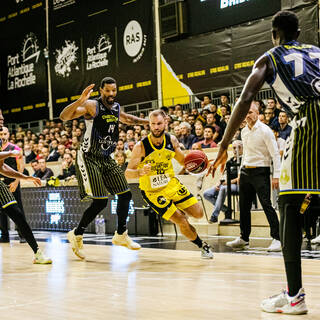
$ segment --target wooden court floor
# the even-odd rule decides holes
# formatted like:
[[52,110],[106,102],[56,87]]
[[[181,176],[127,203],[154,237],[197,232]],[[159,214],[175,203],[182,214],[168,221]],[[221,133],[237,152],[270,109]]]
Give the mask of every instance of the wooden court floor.
[[201,260],[197,251],[154,249],[144,248],[137,252],[118,247],[95,245],[85,245],[87,258],[85,262],[77,260],[66,243],[53,239],[52,242],[40,243],[42,247],[54,261],[52,266],[32,265],[32,252],[26,244],[20,244],[16,241],[0,245],[0,319],[12,320],[33,319],[57,319],[102,320],[111,319],[132,320],[211,319],[262,319],[266,320],[279,319],[320,319],[320,260],[303,260],[304,283],[309,314],[302,316],[292,316],[263,313],[259,306],[263,298],[280,292],[285,286],[285,281],[282,257],[272,256],[250,256],[226,253],[216,253],[213,260]]

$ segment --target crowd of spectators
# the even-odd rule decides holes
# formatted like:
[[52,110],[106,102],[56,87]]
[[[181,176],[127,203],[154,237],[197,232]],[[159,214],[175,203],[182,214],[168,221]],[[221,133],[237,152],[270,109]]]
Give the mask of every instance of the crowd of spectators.
[[[50,177],[53,173],[48,172],[46,162],[58,161],[62,163],[60,179],[75,177],[74,164],[77,150],[80,144],[82,136],[85,130],[85,121],[81,119],[69,121],[64,123],[58,120],[54,121],[46,121],[42,132],[35,132],[18,127],[16,132],[10,134],[10,142],[19,146],[23,151],[26,163],[31,163],[36,172],[30,173],[40,177]],[[185,110],[182,105],[178,105],[162,108],[167,114],[167,131],[178,138],[181,148],[185,150],[196,149],[216,148],[223,135],[232,111],[232,107],[227,96],[222,95],[218,105],[213,104],[209,96],[205,96],[197,108]],[[281,110],[281,106],[273,97],[264,102],[260,100],[255,101],[260,111],[259,119],[271,127],[277,137],[279,148],[284,148],[284,141],[290,134],[292,128],[288,125],[289,119],[287,114]],[[149,126],[127,126],[120,123],[119,128],[119,141],[113,155],[118,164],[125,169],[126,164],[130,159],[131,153],[135,144],[149,134]],[[237,141],[240,137],[240,131],[246,125],[245,121],[234,137]],[[139,117],[143,118],[147,116],[145,112],[140,112]]]

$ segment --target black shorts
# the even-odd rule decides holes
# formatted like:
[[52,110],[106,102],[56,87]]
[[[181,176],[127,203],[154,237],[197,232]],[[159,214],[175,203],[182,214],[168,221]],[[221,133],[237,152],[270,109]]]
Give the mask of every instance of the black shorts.
[[112,157],[97,157],[93,155],[85,153],[78,149],[77,156],[76,167],[77,177],[80,189],[80,196],[82,200],[89,199],[101,199],[108,198],[108,195],[120,194],[128,191],[129,187],[123,172]]

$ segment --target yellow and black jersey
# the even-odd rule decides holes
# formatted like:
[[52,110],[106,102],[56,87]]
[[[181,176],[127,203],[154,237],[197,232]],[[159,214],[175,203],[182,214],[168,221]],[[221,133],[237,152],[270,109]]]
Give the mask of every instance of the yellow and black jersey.
[[165,133],[163,143],[161,146],[157,147],[152,144],[151,137],[150,133],[145,139],[141,140],[145,150],[145,156],[142,160],[137,169],[143,168],[142,167],[147,164],[151,164],[151,170],[149,174],[139,178],[140,189],[146,191],[155,191],[160,189],[166,187],[170,180],[175,176],[173,168],[172,161],[175,155],[175,151],[173,146],[171,142],[170,134]]

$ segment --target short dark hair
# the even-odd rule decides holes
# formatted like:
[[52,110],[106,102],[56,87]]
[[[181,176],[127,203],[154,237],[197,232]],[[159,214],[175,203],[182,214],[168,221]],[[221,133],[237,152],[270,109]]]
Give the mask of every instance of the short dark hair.
[[114,78],[110,77],[106,77],[101,80],[100,88],[104,88],[105,84],[116,84],[116,80]]
[[299,29],[299,21],[297,16],[294,12],[283,10],[285,11],[280,11],[273,16],[272,23],[272,27],[280,30],[284,33],[286,40],[290,40],[295,38],[295,36]]
[[39,160],[35,159],[31,161],[31,165],[33,163],[38,163],[38,161]]
[[212,130],[212,133],[215,133],[216,131],[214,127],[209,125],[206,125],[204,129],[207,129],[208,128]]

